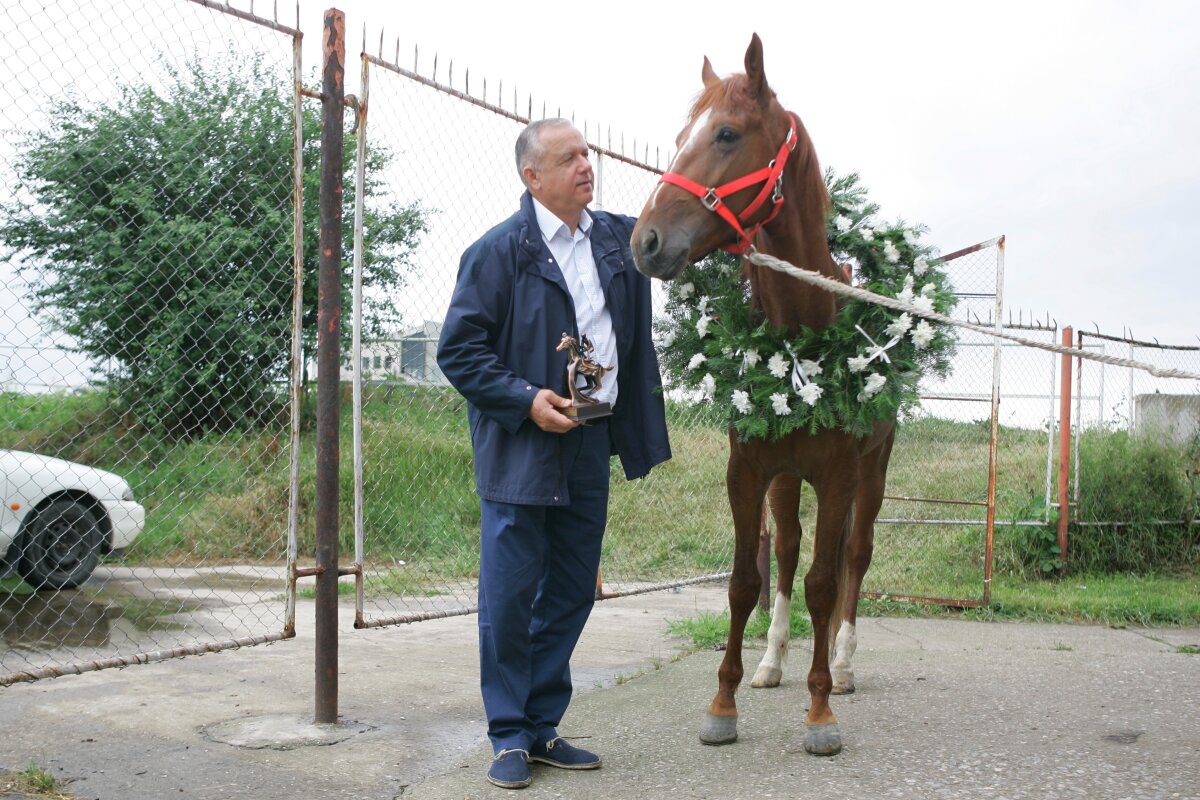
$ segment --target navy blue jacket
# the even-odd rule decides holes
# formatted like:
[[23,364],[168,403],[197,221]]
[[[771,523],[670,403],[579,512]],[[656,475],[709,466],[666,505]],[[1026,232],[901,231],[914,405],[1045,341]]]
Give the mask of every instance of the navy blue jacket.
[[[467,400],[478,494],[485,499],[519,504],[564,505],[570,503],[560,453],[565,435],[543,431],[527,416],[537,391],[546,387],[566,397],[565,376],[567,353],[554,351],[564,331],[579,339],[573,302],[559,268],[542,239],[529,192],[522,196],[519,211],[471,245],[462,256],[456,285],[438,344],[438,364],[450,382]],[[627,479],[644,477],[654,466],[670,458],[658,363],[651,337],[650,281],[636,270],[629,247],[634,218],[588,210],[594,221],[590,239],[599,279],[611,317],[617,345],[619,391],[609,426],[612,452],[619,456]]]

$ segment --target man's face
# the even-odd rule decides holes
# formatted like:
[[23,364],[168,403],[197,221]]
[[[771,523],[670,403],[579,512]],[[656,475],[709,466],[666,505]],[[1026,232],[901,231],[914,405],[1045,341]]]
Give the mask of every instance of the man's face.
[[525,176],[532,195],[557,216],[572,227],[577,223],[584,208],[593,200],[594,173],[588,158],[588,148],[580,132],[571,126],[562,125],[544,128],[539,131],[543,154],[538,164],[525,168]]

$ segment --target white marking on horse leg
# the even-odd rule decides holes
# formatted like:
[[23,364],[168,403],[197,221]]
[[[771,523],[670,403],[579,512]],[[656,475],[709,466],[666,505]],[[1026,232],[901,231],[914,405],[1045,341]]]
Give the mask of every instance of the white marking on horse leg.
[[835,640],[835,652],[831,663],[830,670],[833,681],[833,693],[838,694],[846,694],[854,691],[854,675],[851,660],[856,650],[857,644],[856,627],[844,620],[843,621]]
[[781,680],[783,667],[786,662],[790,639],[790,612],[791,598],[777,591],[768,634],[767,648],[751,682],[752,687],[761,688],[778,686]]

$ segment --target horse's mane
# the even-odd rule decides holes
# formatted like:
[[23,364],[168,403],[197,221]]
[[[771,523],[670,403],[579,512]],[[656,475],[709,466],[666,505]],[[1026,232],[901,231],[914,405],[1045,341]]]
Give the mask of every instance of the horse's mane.
[[[740,107],[747,108],[756,103],[756,99],[751,93],[748,86],[748,78],[743,74],[736,74],[718,82],[714,82],[709,85],[696,97],[690,110],[690,118],[693,119],[705,110],[714,106],[727,104],[736,108]],[[772,98],[776,97],[772,90]]]

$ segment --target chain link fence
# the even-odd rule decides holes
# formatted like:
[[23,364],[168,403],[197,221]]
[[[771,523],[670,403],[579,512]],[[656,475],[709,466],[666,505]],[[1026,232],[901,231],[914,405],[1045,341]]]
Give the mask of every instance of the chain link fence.
[[5,682],[286,638],[286,547],[288,530],[293,324],[293,189],[296,32],[270,20],[259,24],[180,0],[47,3],[12,0],[0,12],[10,46],[0,64],[0,462],[3,505],[0,509],[0,674]]
[[[1071,482],[1068,515],[1071,527],[1067,565],[1098,570],[1141,570],[1200,564],[1200,429],[1200,382],[1156,377],[1145,371],[1076,359],[1072,464],[1068,466]],[[1200,346],[1137,341],[1131,337],[1079,331],[1076,345],[1085,352],[1120,357],[1157,367],[1200,374]]]
[[[435,363],[437,337],[453,289],[460,254],[485,232],[515,212],[523,188],[514,162],[513,145],[534,107],[502,96],[502,85],[476,82],[474,95],[465,75],[456,86],[451,73],[440,83],[435,66],[403,65],[379,53],[363,56],[366,112],[364,126],[367,153],[385,154],[387,165],[372,177],[387,189],[390,202],[421,204],[427,229],[414,258],[414,270],[393,300],[403,316],[389,336],[359,342],[346,361],[343,376],[354,383],[361,402],[361,521],[355,548],[363,572],[360,626],[473,611],[478,563],[479,504],[475,495],[464,400],[446,384]],[[728,568],[733,550],[723,487],[724,433],[695,424],[697,409],[672,406],[672,440],[676,458],[642,481],[626,483],[615,461],[608,530],[602,556],[602,592],[606,597],[704,578]],[[611,150],[595,130],[578,121],[592,145],[597,182],[594,206],[636,217],[658,178],[655,170]],[[538,107],[537,114],[558,115],[561,109]],[[664,294],[656,287],[656,302],[661,306]]]
[[[0,13],[15,45],[0,63],[0,464],[4,493],[0,514],[0,683],[286,638],[294,632],[296,555],[313,551],[315,463],[311,429],[315,299],[316,260],[317,110],[301,108],[300,31],[211,0],[54,4],[13,0]],[[346,241],[356,240],[357,278],[346,247],[343,382],[340,551],[359,565],[357,625],[364,627],[472,611],[475,602],[479,521],[464,403],[435,367],[436,341],[464,247],[514,211],[522,188],[513,162],[512,145],[525,119],[563,113],[483,82],[379,51],[361,61],[358,127],[347,136]],[[901,422],[866,592],[968,605],[986,602],[996,531],[1048,524],[1052,516],[1058,358],[963,333],[951,377],[922,387],[923,407]],[[599,590],[609,596],[723,577],[732,562],[732,529],[724,485],[727,435],[705,406],[668,403],[673,459],[644,480],[627,483],[616,466]],[[597,207],[635,216],[659,178],[653,152],[579,122],[593,150]],[[962,317],[1056,340],[1056,324],[1006,320],[1002,305],[1003,239],[947,256]],[[1144,396],[1179,392],[1089,365],[1082,370],[1076,424],[1110,427],[1152,418]],[[1137,357],[1196,369],[1196,349],[1159,350],[1088,335],[1083,348],[1126,348]],[[813,526],[813,496],[801,501],[805,526]]]

